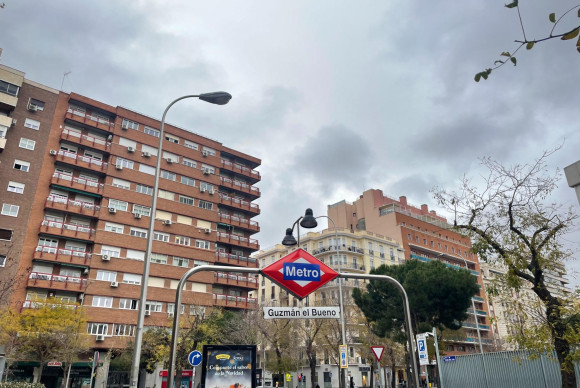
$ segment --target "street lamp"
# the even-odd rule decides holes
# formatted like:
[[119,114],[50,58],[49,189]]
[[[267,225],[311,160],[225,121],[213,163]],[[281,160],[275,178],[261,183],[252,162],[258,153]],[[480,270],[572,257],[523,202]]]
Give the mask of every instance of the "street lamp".
[[[228,103],[232,97],[229,93],[220,91],[195,95],[187,95],[176,99],[169,104],[163,113],[159,135],[158,152],[155,173],[155,177],[149,227],[147,238],[147,246],[144,261],[144,267],[143,276],[141,282],[141,288],[140,299],[138,309],[138,318],[135,339],[135,347],[132,361],[131,374],[131,388],[137,388],[139,373],[139,367],[142,344],[148,281],[149,276],[150,258],[152,252],[152,248],[155,216],[158,196],[158,190],[162,152],[163,138],[166,114],[171,107],[178,101],[189,98],[196,98],[217,105],[224,105]],[[179,315],[178,311],[175,315]]]
[[[286,229],[286,235],[282,242],[283,245],[288,246],[299,245],[299,227],[298,230],[298,243],[294,238],[292,234],[293,228],[302,218],[302,220],[299,224],[306,228],[313,228],[317,226],[316,218],[327,218],[333,225],[335,236],[335,245],[338,261],[338,271],[340,274],[341,268],[341,261],[338,257],[339,248],[337,228],[333,219],[327,216],[322,216],[314,217],[312,209],[307,209],[304,217],[299,218],[294,224],[292,228]],[[346,346],[345,319],[345,315],[342,288],[342,279],[338,278],[339,294],[339,306],[341,313],[341,334],[342,344]],[[343,387],[345,387],[345,374],[343,369],[341,367],[341,376],[340,376]]]

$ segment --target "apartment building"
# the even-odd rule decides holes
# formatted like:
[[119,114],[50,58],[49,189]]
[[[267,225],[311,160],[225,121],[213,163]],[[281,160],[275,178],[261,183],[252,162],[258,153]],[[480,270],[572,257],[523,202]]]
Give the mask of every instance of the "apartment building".
[[477,256],[469,252],[471,245],[469,238],[464,237],[452,230],[446,219],[424,205],[417,207],[408,203],[406,197],[402,196],[397,200],[383,195],[381,190],[372,189],[365,191],[354,203],[348,203],[344,200],[328,206],[328,214],[336,223],[337,227],[346,228],[352,231],[365,231],[381,234],[402,243],[406,260],[414,259],[426,262],[437,259],[454,268],[467,267],[477,279],[480,290],[473,298],[476,310],[468,309],[470,318],[462,324],[466,334],[466,338],[455,338],[447,343],[447,354],[463,354],[477,351],[478,343],[477,327],[479,327],[483,345],[491,346],[493,337],[490,328],[488,308],[479,263]]
[[[149,221],[155,216],[154,231],[145,326],[167,325],[169,317],[175,314],[174,302],[177,285],[182,275],[193,266],[212,264],[257,267],[258,262],[249,256],[260,247],[252,236],[260,230],[258,223],[251,219],[261,213],[256,201],[261,191],[255,186],[260,180],[259,159],[228,147],[219,142],[171,125],[165,125],[162,155],[158,151],[160,121],[123,107],[109,105],[75,93],[63,93],[27,80],[24,73],[0,65],[0,186],[1,194],[0,235],[0,263],[13,272],[0,270],[0,276],[22,278],[11,294],[11,303],[19,308],[30,308],[50,297],[82,303],[87,312],[91,347],[104,350],[124,347],[135,332]],[[241,274],[204,272],[195,275],[187,282],[180,314],[198,314],[208,307],[217,306],[235,309],[254,309],[257,301],[247,295],[258,288],[257,278]],[[157,209],[154,215],[151,211],[155,169],[158,157],[162,157]]]
[[[394,239],[368,231],[354,231],[344,228],[328,229],[319,232],[310,232],[300,237],[300,247],[337,272],[362,274],[369,273],[371,269],[384,264],[397,265],[405,260],[403,247]],[[261,277],[260,287],[255,295],[261,305],[282,307],[323,306],[339,306],[339,280],[337,279],[324,285],[302,300],[296,298],[266,277]],[[345,324],[345,332],[348,345],[349,365],[349,373],[353,378],[356,386],[368,386],[370,382],[370,366],[373,361],[360,354],[362,345],[358,343],[359,333],[359,325],[354,318],[348,319],[354,305],[352,297],[353,288],[364,287],[363,281],[356,279],[342,279],[342,295],[346,313]],[[336,361],[330,355],[327,348],[316,353],[318,361],[317,370],[320,385],[330,383],[334,386],[339,385]],[[293,251],[297,247],[286,247],[280,243],[273,247],[253,254],[262,269]],[[308,375],[310,370],[304,370],[303,374]],[[259,359],[259,364],[263,366],[263,360]],[[265,374],[266,382],[269,374]]]

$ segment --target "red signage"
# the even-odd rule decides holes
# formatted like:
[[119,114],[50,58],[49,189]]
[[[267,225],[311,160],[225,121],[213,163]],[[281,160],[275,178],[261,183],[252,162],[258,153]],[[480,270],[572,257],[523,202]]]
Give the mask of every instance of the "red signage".
[[382,355],[384,351],[384,346],[371,346],[371,349],[376,358],[378,362],[380,362]]
[[323,285],[337,277],[338,273],[302,249],[297,249],[274,263],[262,269],[262,274],[266,276],[292,294],[301,299],[305,297]]
[[47,363],[47,366],[50,367],[62,367],[62,362],[55,361],[51,361]]

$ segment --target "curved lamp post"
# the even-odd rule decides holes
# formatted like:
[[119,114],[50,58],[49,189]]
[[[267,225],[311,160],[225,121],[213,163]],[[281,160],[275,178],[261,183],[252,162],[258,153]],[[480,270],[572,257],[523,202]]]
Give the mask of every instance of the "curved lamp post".
[[[162,117],[159,137],[157,161],[156,165],[152,204],[151,208],[149,228],[147,238],[147,246],[144,259],[144,269],[141,284],[141,288],[140,299],[138,309],[138,318],[135,339],[135,346],[132,361],[130,384],[131,388],[137,388],[139,375],[139,367],[142,343],[148,282],[149,275],[150,259],[151,258],[155,216],[158,196],[158,190],[160,170],[162,155],[163,136],[164,132],[165,120],[168,110],[178,101],[189,98],[198,98],[203,101],[218,105],[224,105],[228,103],[232,97],[229,93],[221,91],[194,95],[188,95],[177,98],[168,105],[164,112]],[[176,316],[180,315],[177,312]]]

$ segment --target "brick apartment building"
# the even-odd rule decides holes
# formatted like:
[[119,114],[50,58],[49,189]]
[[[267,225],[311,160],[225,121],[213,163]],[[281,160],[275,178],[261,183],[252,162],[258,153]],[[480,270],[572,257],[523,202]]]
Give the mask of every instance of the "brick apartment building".
[[[158,155],[160,121],[122,107],[116,107],[73,93],[67,94],[27,80],[22,72],[0,65],[0,273],[1,277],[19,279],[9,301],[18,308],[30,308],[50,297],[82,303],[86,310],[92,348],[104,350],[123,347],[135,333],[138,303],[151,207],[156,157],[162,157],[159,189],[146,311],[145,326],[166,325],[173,312],[177,283],[187,269],[197,265],[212,264],[257,267],[258,262],[249,255],[260,247],[252,236],[259,231],[259,224],[251,219],[261,212],[255,201],[261,195],[255,184],[260,182],[259,159],[227,147],[218,142],[171,125],[166,125],[162,155]],[[248,276],[205,272],[193,276],[186,286],[181,314],[197,314],[206,307],[217,306],[239,309],[256,308],[256,300],[248,297],[248,292],[259,288],[256,279]]]
[[471,245],[470,240],[453,231],[445,218],[440,216],[433,210],[429,210],[426,204],[418,208],[407,203],[407,199],[403,196],[396,200],[383,195],[381,190],[370,189],[366,191],[353,203],[341,201],[328,207],[328,216],[334,220],[337,227],[349,229],[353,231],[366,231],[383,235],[391,238],[403,245],[406,260],[415,259],[426,262],[433,260],[439,260],[454,268],[467,266],[477,280],[480,290],[473,298],[476,311],[468,310],[469,318],[462,324],[467,338],[456,338],[446,344],[446,353],[452,355],[479,351],[476,324],[476,318],[484,347],[493,344],[489,320],[488,308],[478,257],[469,252]]

